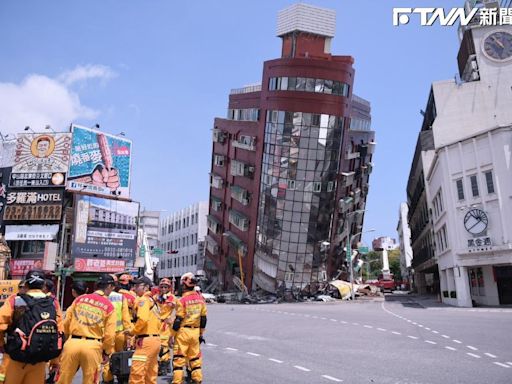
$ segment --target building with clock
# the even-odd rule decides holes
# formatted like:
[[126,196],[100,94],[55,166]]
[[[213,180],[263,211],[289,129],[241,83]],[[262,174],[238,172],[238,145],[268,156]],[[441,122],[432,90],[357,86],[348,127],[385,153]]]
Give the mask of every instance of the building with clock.
[[443,302],[457,306],[492,305],[512,304],[512,184],[511,171],[512,135],[512,25],[480,25],[480,21],[475,19],[469,26],[459,28],[460,48],[457,57],[460,79],[432,83],[422,131],[430,131],[433,139],[433,158],[424,164],[423,171],[428,208],[427,215],[430,227],[431,245],[434,250],[434,263],[438,268],[439,289]]

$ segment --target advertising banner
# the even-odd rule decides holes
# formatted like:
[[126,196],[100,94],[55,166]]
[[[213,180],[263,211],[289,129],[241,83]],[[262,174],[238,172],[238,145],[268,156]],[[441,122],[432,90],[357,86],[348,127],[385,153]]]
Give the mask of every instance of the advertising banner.
[[137,244],[137,220],[139,209],[139,204],[135,202],[127,202],[77,194],[75,204],[75,218],[74,233],[71,252],[73,258],[121,259],[128,261],[133,261],[135,257]]
[[74,264],[75,272],[103,272],[112,273],[121,272],[125,270],[125,260],[93,259],[76,258]]
[[21,277],[19,276],[24,276],[32,269],[42,269],[43,265],[43,259],[11,259],[10,263],[10,267],[11,275]]
[[63,173],[67,172],[71,146],[71,134],[67,133],[60,133],[48,134],[18,134],[15,155],[15,163],[13,167],[13,173],[57,172]]
[[12,295],[18,293],[18,286],[21,280],[0,280],[0,304],[1,304]]
[[54,187],[59,186],[63,188],[65,180],[65,176],[63,173],[41,172],[36,172],[34,173],[11,173],[9,181],[9,187],[14,188],[37,187]]
[[72,125],[72,139],[71,156],[67,186],[68,190],[88,192],[101,195],[116,196],[129,199],[130,193],[131,140],[104,133],[98,130]]
[[62,212],[64,189],[57,189],[55,190],[34,190],[12,191],[7,193],[5,210],[3,218],[5,222],[26,221],[59,221],[62,216]]

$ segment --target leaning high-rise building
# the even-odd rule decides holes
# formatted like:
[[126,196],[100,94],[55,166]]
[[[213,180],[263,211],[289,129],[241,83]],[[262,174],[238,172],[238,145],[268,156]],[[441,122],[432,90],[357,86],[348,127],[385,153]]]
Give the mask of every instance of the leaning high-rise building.
[[349,56],[333,56],[330,51],[335,28],[335,11],[297,4],[279,12],[277,34],[283,41],[281,57],[264,63],[262,83],[230,91],[227,119],[216,118],[214,125],[210,199],[210,209],[208,219],[207,256],[217,269],[220,283],[226,288],[234,283],[239,286],[242,279],[247,289],[260,288],[273,293],[280,288],[305,288],[333,277],[346,270],[344,249],[349,232],[355,245],[361,231],[369,178],[372,168],[371,160],[375,145],[371,123],[369,102],[353,94],[354,78],[353,58]]

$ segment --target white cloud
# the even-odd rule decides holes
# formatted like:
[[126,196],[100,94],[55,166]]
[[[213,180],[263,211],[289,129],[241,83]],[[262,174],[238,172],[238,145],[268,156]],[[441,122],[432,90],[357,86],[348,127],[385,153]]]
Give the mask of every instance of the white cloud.
[[57,79],[62,82],[67,86],[74,84],[74,83],[86,81],[92,79],[96,79],[100,80],[105,81],[109,80],[117,76],[117,73],[108,67],[103,65],[92,65],[91,64],[84,66],[76,66],[73,70],[67,71],[61,74]]
[[67,128],[71,122],[81,119],[91,120],[97,118],[100,112],[82,104],[79,97],[78,93],[70,89],[70,85],[80,81],[85,81],[91,79],[107,80],[115,76],[115,72],[104,66],[91,65],[83,67],[77,67],[73,70],[65,72],[55,79],[43,75],[33,74],[29,75],[20,84],[10,83],[0,83],[0,130],[1,134],[16,133],[22,131],[26,125],[38,132],[49,124],[57,131],[61,131]]

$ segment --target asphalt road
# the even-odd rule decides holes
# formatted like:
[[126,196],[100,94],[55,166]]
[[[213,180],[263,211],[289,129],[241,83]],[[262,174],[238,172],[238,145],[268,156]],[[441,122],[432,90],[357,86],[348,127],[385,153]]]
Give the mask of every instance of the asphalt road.
[[[434,306],[425,308],[406,297],[388,297],[399,301],[359,301],[353,302],[247,305],[209,304],[208,329],[205,336],[207,343],[203,348],[204,362],[204,383],[212,384],[333,383],[340,382],[358,384],[369,383],[412,384],[471,383],[499,384],[512,383],[512,309],[470,309]],[[159,383],[168,382],[159,378]]]

